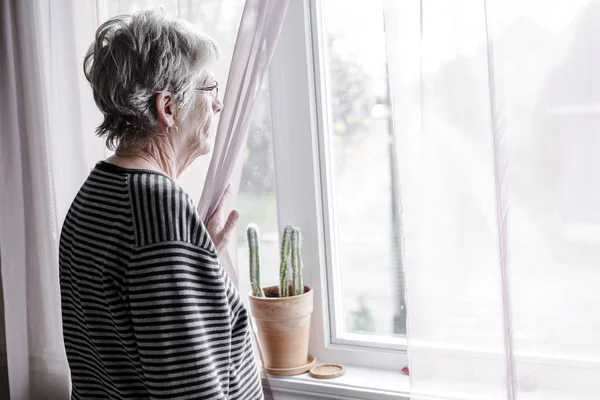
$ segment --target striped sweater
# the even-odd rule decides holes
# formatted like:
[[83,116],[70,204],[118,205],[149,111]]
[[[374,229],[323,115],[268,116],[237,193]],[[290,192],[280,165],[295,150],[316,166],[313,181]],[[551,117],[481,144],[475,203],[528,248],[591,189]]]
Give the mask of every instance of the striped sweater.
[[72,379],[72,399],[262,399],[263,395],[249,335],[248,315],[236,289],[219,264],[215,248],[188,195],[165,175],[152,171],[123,168],[101,161],[92,171],[72,203],[61,232],[59,259],[64,341]]

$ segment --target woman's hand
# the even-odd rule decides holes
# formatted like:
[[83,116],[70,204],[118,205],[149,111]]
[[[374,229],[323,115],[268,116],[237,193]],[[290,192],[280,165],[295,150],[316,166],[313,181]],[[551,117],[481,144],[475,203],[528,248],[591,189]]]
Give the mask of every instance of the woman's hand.
[[231,185],[229,184],[218,204],[217,208],[208,221],[206,227],[217,250],[217,254],[220,254],[227,246],[231,239],[232,235],[235,235],[235,228],[239,218],[239,212],[234,209],[228,215],[225,209],[228,200],[231,194]]

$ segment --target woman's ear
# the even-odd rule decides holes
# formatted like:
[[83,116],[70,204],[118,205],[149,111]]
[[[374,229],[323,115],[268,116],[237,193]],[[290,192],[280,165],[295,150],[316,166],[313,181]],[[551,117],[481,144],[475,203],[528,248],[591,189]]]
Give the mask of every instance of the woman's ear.
[[158,124],[167,127],[173,126],[175,123],[176,106],[172,94],[169,92],[161,92],[157,94],[155,101],[156,105]]

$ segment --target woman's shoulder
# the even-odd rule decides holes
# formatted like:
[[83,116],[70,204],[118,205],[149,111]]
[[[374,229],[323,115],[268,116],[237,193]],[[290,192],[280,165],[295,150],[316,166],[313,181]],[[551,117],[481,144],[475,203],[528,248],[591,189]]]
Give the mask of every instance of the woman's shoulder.
[[129,188],[132,206],[132,213],[137,246],[141,247],[156,243],[167,242],[184,242],[202,247],[208,250],[212,250],[212,243],[191,198],[183,189],[167,176],[149,171],[141,171],[129,175]]

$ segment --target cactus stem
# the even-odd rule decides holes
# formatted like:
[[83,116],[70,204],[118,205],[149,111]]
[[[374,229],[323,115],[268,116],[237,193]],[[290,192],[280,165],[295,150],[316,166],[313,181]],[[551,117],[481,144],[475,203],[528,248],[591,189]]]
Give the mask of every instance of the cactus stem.
[[254,224],[250,224],[247,228],[246,232],[249,249],[249,263],[251,286],[253,295],[257,297],[265,297],[265,296],[260,284],[260,263],[259,252],[258,229]]
[[280,297],[289,297],[289,276],[291,249],[291,240],[292,226],[286,226],[283,236],[281,248],[281,253],[280,276],[280,280],[279,291]]
[[293,295],[298,295],[303,294],[304,290],[302,275],[302,271],[303,267],[301,255],[301,234],[299,228],[294,228],[292,232],[292,249],[291,253],[292,263],[292,267]]

